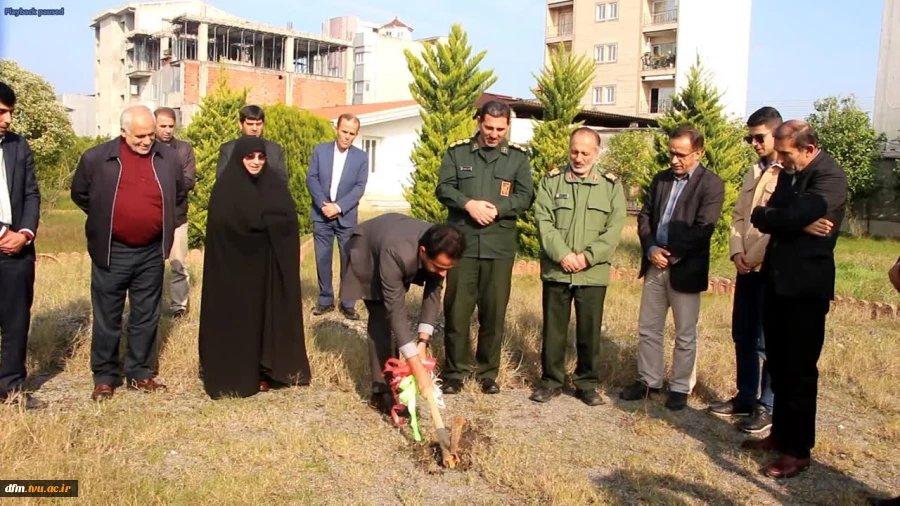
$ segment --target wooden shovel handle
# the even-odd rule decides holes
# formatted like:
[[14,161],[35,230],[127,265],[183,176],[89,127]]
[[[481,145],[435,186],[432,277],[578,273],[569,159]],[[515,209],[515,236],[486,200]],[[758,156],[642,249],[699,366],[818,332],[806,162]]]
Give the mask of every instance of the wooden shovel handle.
[[444,429],[445,427],[436,400],[432,394],[428,396],[427,400],[430,408],[431,413],[436,429]]

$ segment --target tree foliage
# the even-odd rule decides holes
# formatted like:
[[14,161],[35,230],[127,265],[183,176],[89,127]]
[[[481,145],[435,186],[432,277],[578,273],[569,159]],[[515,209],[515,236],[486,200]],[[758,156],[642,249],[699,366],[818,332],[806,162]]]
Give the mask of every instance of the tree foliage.
[[[647,130],[630,130],[615,135],[609,141],[601,161],[601,165],[619,176],[624,186],[630,190],[642,188],[648,186],[655,172],[656,167],[655,163],[654,136],[652,132]],[[643,203],[639,195],[639,204]]]
[[189,193],[188,221],[189,227],[189,242],[192,247],[202,247],[205,241],[208,203],[216,177],[216,168],[221,144],[236,138],[240,132],[239,125],[239,111],[246,103],[247,90],[236,91],[229,88],[226,73],[221,71],[213,90],[204,97],[200,106],[200,112],[194,115],[189,126],[184,129],[184,138],[190,142],[194,148],[196,160],[196,177],[195,188]]
[[[670,166],[667,135],[680,125],[691,124],[703,133],[705,145],[702,162],[705,167],[720,176],[725,181],[725,200],[722,213],[716,227],[712,241],[711,254],[718,256],[727,254],[732,212],[740,189],[745,171],[757,159],[753,150],[742,141],[744,127],[740,118],[730,118],[724,114],[724,106],[721,102],[721,94],[710,81],[707,71],[703,68],[698,57],[695,64],[690,68],[686,85],[672,97],[673,105],[671,110],[659,118],[660,131],[655,136],[657,169],[661,170]],[[653,175],[645,181],[644,196]]]
[[[588,91],[594,71],[594,64],[584,55],[575,56],[573,53],[565,51],[563,45],[559,44],[551,49],[548,63],[539,75],[534,75],[538,85],[534,93],[543,106],[543,121],[535,121],[533,135],[530,145],[531,155],[532,175],[536,189],[544,174],[549,170],[566,165],[568,161],[568,143],[571,132],[581,124],[574,121],[576,117],[581,111],[581,99]],[[518,219],[518,238],[521,255],[531,257],[538,257],[541,251],[532,207]]]
[[51,207],[60,193],[67,185],[75,165],[72,160],[77,138],[72,128],[70,119],[65,109],[56,99],[53,87],[42,77],[23,68],[11,60],[0,60],[0,80],[10,86],[16,94],[15,110],[11,130],[23,136],[28,142],[34,154],[35,169],[45,208]]
[[887,139],[885,135],[876,132],[868,115],[857,104],[854,95],[845,97],[831,96],[814,102],[815,112],[809,115],[807,121],[817,131],[820,146],[842,166],[847,174],[849,189],[849,198],[852,203],[856,203],[872,194],[878,188],[877,171],[877,163],[881,156],[881,151]]
[[482,71],[478,67],[487,52],[483,51],[473,57],[467,36],[459,24],[453,24],[448,41],[425,46],[419,57],[408,50],[404,51],[413,82],[409,85],[412,95],[422,108],[423,125],[411,157],[415,169],[404,192],[405,197],[411,208],[411,215],[418,219],[434,223],[446,221],[446,210],[435,197],[439,169],[443,156],[452,142],[472,135],[476,126],[474,104],[484,91],[496,81],[492,70]]
[[319,143],[333,141],[335,137],[335,130],[329,120],[284,104],[277,104],[265,107],[266,118],[264,136],[268,139],[279,143],[284,149],[288,175],[289,188],[297,207],[301,233],[312,233],[312,224],[310,219],[311,199],[305,182],[314,146]]

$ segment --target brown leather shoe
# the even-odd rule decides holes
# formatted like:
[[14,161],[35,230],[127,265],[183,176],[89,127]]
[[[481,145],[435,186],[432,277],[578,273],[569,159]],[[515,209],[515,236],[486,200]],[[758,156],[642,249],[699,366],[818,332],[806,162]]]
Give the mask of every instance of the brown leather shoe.
[[130,384],[129,383],[129,388],[141,391],[146,393],[150,393],[167,389],[166,385],[157,382],[152,378],[148,378],[143,380],[138,381],[132,380]]
[[742,442],[740,446],[742,449],[749,450],[773,451],[777,450],[774,439],[771,435],[761,439],[748,439]]
[[96,402],[100,402],[108,400],[112,398],[115,390],[115,386],[111,384],[99,384],[95,385],[94,389],[91,395],[91,399]]
[[810,463],[810,458],[802,459],[787,455],[783,455],[771,463],[764,469],[764,473],[768,476],[774,478],[790,478],[795,476],[809,467]]
[[262,392],[268,392],[270,389],[270,384],[269,382],[265,380],[261,380],[259,384],[259,391]]

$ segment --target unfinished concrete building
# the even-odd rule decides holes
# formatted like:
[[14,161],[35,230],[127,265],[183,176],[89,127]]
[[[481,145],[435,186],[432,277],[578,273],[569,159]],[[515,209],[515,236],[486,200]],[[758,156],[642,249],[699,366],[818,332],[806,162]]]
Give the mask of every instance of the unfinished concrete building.
[[199,109],[201,99],[214,87],[221,71],[226,73],[232,89],[249,88],[248,101],[259,105],[281,103],[304,108],[315,108],[342,105],[351,102],[352,48],[346,40],[294,31],[290,23],[283,29],[249,22],[196,0],[179,0],[162,2],[132,3],[100,13],[92,21],[96,41],[95,84],[97,103],[97,134],[117,135],[119,116],[124,108],[134,104],[144,104],[151,108],[167,106],[176,110],[185,126]]

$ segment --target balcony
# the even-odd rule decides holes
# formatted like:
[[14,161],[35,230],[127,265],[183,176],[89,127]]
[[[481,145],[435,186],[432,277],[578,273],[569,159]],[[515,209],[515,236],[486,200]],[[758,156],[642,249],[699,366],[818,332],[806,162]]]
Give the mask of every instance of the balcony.
[[677,22],[678,12],[676,8],[672,10],[658,11],[649,13],[645,16],[643,29],[644,33],[669,31],[670,30],[677,30]]
[[674,74],[676,66],[676,54],[672,53],[664,55],[657,55],[650,53],[645,53],[642,58],[642,75],[662,75],[670,73]]
[[158,66],[154,67],[150,62],[142,61],[136,62],[128,62],[125,76],[138,78],[139,77],[150,77],[153,71],[159,70]]
[[572,36],[574,27],[572,22],[566,22],[553,26],[547,26],[547,35],[548,39],[570,40]]
[[661,100],[652,100],[648,103],[642,104],[641,110],[640,112],[644,114],[664,114],[670,111],[673,106],[672,100],[669,98],[665,98]]

